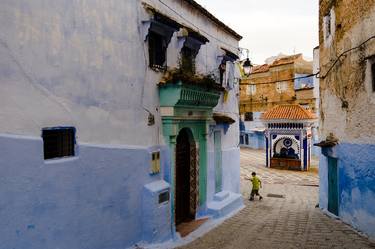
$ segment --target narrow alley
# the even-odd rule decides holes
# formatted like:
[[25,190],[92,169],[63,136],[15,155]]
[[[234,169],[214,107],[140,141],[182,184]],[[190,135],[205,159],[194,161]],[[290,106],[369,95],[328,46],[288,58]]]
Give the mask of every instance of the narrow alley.
[[[261,166],[264,159],[260,150],[241,149],[241,183],[245,206],[238,214],[227,220],[219,226],[193,242],[181,248],[203,249],[263,248],[261,249],[274,248],[355,248],[361,249],[375,248],[375,245],[357,233],[350,227],[322,213],[320,209],[315,207],[318,202],[318,176],[314,168],[308,172],[294,172],[269,169]],[[244,178],[252,172],[256,171],[264,183],[261,194],[265,198],[261,201],[257,199],[253,202],[248,201],[250,183]],[[313,161],[313,165],[318,163]]]

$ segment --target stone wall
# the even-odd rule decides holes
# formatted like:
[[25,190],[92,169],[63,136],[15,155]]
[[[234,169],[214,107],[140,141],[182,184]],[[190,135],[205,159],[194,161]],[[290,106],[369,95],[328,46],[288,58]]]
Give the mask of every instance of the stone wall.
[[[321,117],[320,126],[321,138],[325,138],[329,133],[333,133],[339,140],[339,144],[330,149],[330,153],[320,157],[320,207],[326,210],[330,201],[329,194],[329,188],[338,188],[338,216],[345,222],[375,239],[375,215],[374,211],[375,199],[374,168],[375,160],[374,156],[375,132],[374,126],[375,118],[375,93],[372,87],[370,66],[375,54],[375,39],[367,40],[374,35],[375,25],[375,1],[371,0],[366,1],[362,0],[332,1],[322,0],[320,4],[319,31],[320,75]],[[329,167],[326,156],[336,158],[338,166],[337,172],[338,186],[331,185],[328,180]]]
[[[375,136],[375,131],[373,128],[375,113],[375,103],[374,99],[375,95],[370,88],[370,82],[367,71],[368,66],[368,62],[367,58],[375,54],[375,44],[374,40],[370,41],[363,46],[348,53],[340,59],[327,75],[327,72],[333,63],[341,53],[357,46],[369,38],[374,35],[375,11],[375,1],[356,1],[322,1],[320,8],[320,76],[325,78],[320,78],[321,107],[321,131],[323,138],[332,131],[340,140],[363,143],[373,143]],[[332,38],[328,39],[324,37],[324,17],[329,10],[333,10],[335,18],[331,21]]]
[[[304,60],[301,55],[295,59],[290,59],[290,61],[286,63],[273,65],[269,65],[269,69],[265,71],[255,72],[248,77],[243,78],[241,82],[240,95],[240,113],[251,112],[263,112],[277,105],[284,104],[299,104],[298,96],[294,88],[294,80],[284,81],[281,83],[284,88],[281,92],[277,90],[278,83],[262,84],[268,82],[272,82],[283,79],[293,79],[296,75],[305,74],[312,74],[312,63]],[[256,84],[256,93],[250,96],[247,92],[248,86],[246,84]],[[315,98],[311,97],[311,101],[306,101],[306,97],[301,103],[309,103],[310,109],[315,110]]]

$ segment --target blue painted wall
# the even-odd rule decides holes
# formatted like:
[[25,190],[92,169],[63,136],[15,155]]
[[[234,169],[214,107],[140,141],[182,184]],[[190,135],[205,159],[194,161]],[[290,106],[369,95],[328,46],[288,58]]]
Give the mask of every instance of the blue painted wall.
[[[339,217],[345,222],[351,225],[357,229],[365,233],[374,239],[375,237],[375,194],[375,145],[371,144],[356,144],[342,143],[337,145],[333,152],[333,156],[338,158],[339,184]],[[328,208],[328,167],[327,158],[322,155],[320,159],[320,166],[319,170],[320,182],[320,207],[324,209]]]
[[[242,132],[241,132],[240,136],[242,136],[242,139],[240,139],[242,148],[243,147],[248,147],[254,149],[266,149],[265,142],[264,132],[252,131],[244,131]],[[248,140],[245,138],[247,134],[248,138]]]
[[[78,145],[78,156],[64,159],[43,161],[43,143],[41,138],[33,138],[10,136],[0,136],[0,215],[1,219],[0,234],[0,248],[34,249],[49,248],[72,249],[123,249],[145,238],[153,241],[164,240],[170,237],[170,230],[161,231],[161,220],[169,222],[169,205],[160,206],[157,202],[152,205],[142,206],[142,198],[145,194],[144,189],[145,184],[159,181],[163,173],[153,176],[149,175],[150,163],[150,152],[157,147],[107,147],[84,145]],[[146,224],[142,224],[142,216],[147,211],[151,217],[146,221],[148,230],[153,230],[160,237],[151,237],[143,232]],[[166,150],[162,147],[161,154],[161,162],[165,161],[165,154]]]

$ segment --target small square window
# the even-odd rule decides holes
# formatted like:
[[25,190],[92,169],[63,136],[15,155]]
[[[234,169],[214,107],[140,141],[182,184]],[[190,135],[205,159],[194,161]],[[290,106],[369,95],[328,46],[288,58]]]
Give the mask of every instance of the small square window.
[[245,115],[245,121],[253,121],[253,112],[246,112]]
[[71,127],[66,128],[62,128],[47,128],[42,130],[43,145],[44,151],[44,159],[49,159],[73,156],[75,155],[74,147],[75,143],[75,129]]
[[247,95],[251,95],[251,96],[255,95],[256,91],[256,85],[252,84],[250,85],[248,85],[246,91]]
[[159,204],[165,203],[169,201],[169,191],[166,191],[159,194]]
[[150,67],[155,68],[163,68],[166,60],[167,43],[164,37],[164,36],[158,34],[154,32],[150,32],[148,35],[149,56],[149,63]]

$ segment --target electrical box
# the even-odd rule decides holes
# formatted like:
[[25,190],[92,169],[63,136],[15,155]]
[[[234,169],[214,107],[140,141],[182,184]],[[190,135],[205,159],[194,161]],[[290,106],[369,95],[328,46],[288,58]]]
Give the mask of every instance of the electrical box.
[[160,151],[155,151],[157,152],[152,152],[151,165],[150,175],[151,174],[156,174],[160,173]]

